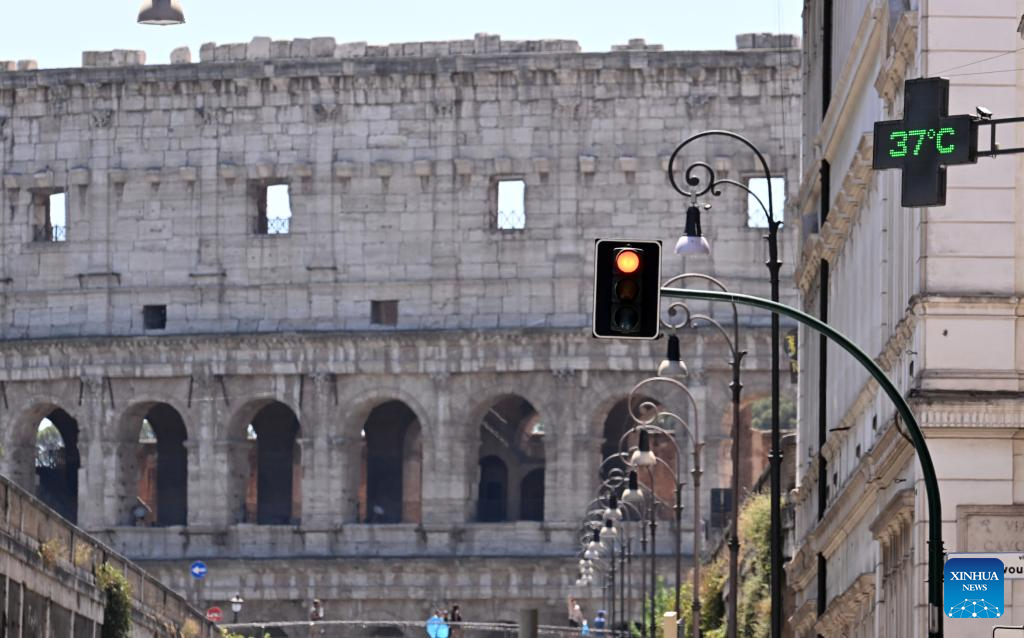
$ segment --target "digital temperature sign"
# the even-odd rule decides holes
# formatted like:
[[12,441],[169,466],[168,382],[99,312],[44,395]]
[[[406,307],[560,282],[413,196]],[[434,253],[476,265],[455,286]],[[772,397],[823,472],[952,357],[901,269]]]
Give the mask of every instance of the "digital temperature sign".
[[945,165],[972,163],[977,161],[977,120],[971,115],[947,116],[949,81],[940,77],[905,81],[904,119],[876,122],[874,126],[873,169],[902,169],[902,206],[909,207],[944,205],[946,186]]

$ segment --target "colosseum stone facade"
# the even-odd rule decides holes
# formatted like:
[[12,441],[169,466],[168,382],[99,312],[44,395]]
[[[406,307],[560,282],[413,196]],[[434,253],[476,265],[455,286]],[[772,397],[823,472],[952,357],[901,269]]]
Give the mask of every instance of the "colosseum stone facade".
[[[145,64],[141,52],[86,52],[82,68],[38,70],[30,63],[0,63],[0,429],[1,471],[204,606],[243,593],[246,618],[302,619],[312,597],[322,598],[331,618],[421,618],[434,605],[461,602],[468,620],[514,619],[518,607],[537,606],[545,622],[559,622],[574,578],[577,523],[596,488],[601,450],[628,425],[621,403],[632,385],[651,373],[664,353],[664,344],[597,341],[589,335],[594,239],[618,236],[676,241],[686,204],[667,185],[667,156],[686,135],[708,128],[731,128],[751,137],[792,191],[798,182],[799,48],[791,36],[740,36],[738,51],[666,51],[638,40],[604,53],[583,53],[572,40],[515,42],[480,34],[474,40],[393,45],[337,44],[330,38],[201,47],[198,63],[178,49],[169,65]],[[736,291],[767,293],[762,229],[748,227],[746,197],[726,192],[704,218],[712,257],[664,257],[663,272],[700,271],[717,275]],[[711,330],[697,330],[683,341],[707,441],[704,486],[726,488],[730,477],[727,349]],[[765,316],[742,313],[746,400],[766,394],[769,353]],[[757,177],[753,155],[726,141],[697,147],[689,160],[706,159],[724,176],[739,180]],[[786,227],[782,236],[787,300],[797,230]],[[206,559],[211,573],[197,582],[186,571],[192,559]],[[752,467],[763,462],[757,433],[747,432]],[[596,599],[598,588],[574,594]]]

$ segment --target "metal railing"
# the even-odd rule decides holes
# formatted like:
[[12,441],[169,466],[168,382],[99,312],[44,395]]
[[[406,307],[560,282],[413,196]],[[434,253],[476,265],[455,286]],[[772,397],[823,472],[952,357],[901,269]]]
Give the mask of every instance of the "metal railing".
[[525,229],[525,209],[513,209],[505,211],[498,210],[496,214],[496,224],[498,229],[509,231]]
[[[417,638],[427,636],[426,621],[372,621],[350,620],[326,620],[317,622],[295,621],[229,624],[222,624],[221,627],[246,638],[330,638],[366,638],[370,637]],[[449,623],[448,638],[515,638],[519,635],[517,624],[509,622],[479,623],[473,622]],[[558,638],[568,638],[582,635],[579,628],[540,625],[538,629],[537,637]],[[590,629],[587,635],[598,637],[611,637],[614,633],[604,630]]]
[[67,235],[67,227],[47,224],[42,224],[33,226],[33,242],[62,242],[66,241]]
[[267,235],[290,234],[290,218],[269,218],[265,221],[267,222]]

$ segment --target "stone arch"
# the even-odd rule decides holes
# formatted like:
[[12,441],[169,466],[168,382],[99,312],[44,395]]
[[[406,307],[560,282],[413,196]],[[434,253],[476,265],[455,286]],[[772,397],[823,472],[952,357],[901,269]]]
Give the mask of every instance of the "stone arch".
[[[656,493],[660,501],[671,506],[675,501],[676,478],[673,473],[685,474],[689,468],[676,465],[677,449],[665,436],[652,436],[652,449],[669,467],[659,464],[651,471],[642,471],[638,473],[639,482],[648,488],[653,484]],[[636,447],[637,441],[636,435],[629,435],[623,445],[622,438],[636,423],[629,411],[628,397],[623,397],[612,405],[608,411],[603,424],[601,454],[602,460],[620,451],[620,444],[623,452]],[[623,472],[629,471],[624,461],[613,461],[602,465],[601,477],[602,482],[615,467]],[[674,433],[676,442],[681,452],[685,453],[689,442],[685,434]],[[634,411],[641,401],[656,401],[652,398],[643,397],[635,400]],[[670,518],[668,509],[664,508],[658,514],[663,518]],[[658,424],[672,431],[672,425],[668,423]],[[679,480],[686,482],[686,476],[678,476]]]
[[358,518],[360,522],[387,524],[394,523],[419,523],[422,519],[422,478],[423,450],[421,421],[417,413],[402,400],[390,399],[378,403],[368,411],[361,423],[358,470]]
[[[543,520],[545,449],[545,426],[541,416],[530,402],[518,394],[502,394],[484,402],[476,412],[478,427],[478,463],[477,520],[484,521]],[[503,500],[496,502],[484,491],[493,480],[484,471],[494,473],[496,459],[505,469],[505,494]],[[504,518],[495,518],[498,509],[504,509]]]
[[45,404],[30,409],[25,416],[29,422],[35,422],[36,431],[34,463],[35,479],[32,491],[46,504],[73,523],[77,523],[79,482],[79,471],[81,467],[81,457],[79,449],[80,430],[76,419],[63,409],[53,404]]
[[4,453],[0,456],[0,470],[19,485],[33,494],[37,486],[36,467],[37,441],[40,421],[65,403],[50,397],[37,397],[21,407],[17,407],[10,411],[0,412],[0,444]]
[[297,524],[301,519],[302,470],[300,445],[301,423],[296,410],[287,402],[278,398],[264,397],[249,401],[237,410],[229,420],[226,435],[231,445],[230,464],[232,468],[229,484],[229,498],[238,508],[237,520],[241,522],[272,525]]
[[123,496],[117,517],[128,524],[156,526],[187,525],[188,509],[188,453],[185,445],[188,438],[188,428],[180,410],[165,401],[141,401],[131,405],[122,414],[118,426],[121,492]]

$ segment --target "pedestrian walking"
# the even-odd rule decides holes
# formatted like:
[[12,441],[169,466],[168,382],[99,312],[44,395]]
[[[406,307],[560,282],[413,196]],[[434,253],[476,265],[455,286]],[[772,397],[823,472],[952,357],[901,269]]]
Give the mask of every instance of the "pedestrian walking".
[[579,628],[585,620],[582,610],[576,599],[570,596],[568,600],[568,621],[570,627]]
[[320,627],[319,631],[315,626],[315,623],[324,619],[324,608],[321,602],[318,598],[315,598],[312,603],[309,613],[309,620],[310,622],[308,635],[311,638],[315,636],[324,634],[324,629]]
[[605,610],[601,609],[603,610],[598,610],[593,624],[594,628],[598,630],[602,630],[606,628],[607,623]]
[[449,611],[442,611],[442,622],[439,626],[439,629],[437,634],[437,638],[450,638]]
[[449,616],[451,632],[450,634],[451,638],[460,638],[462,635],[462,627],[461,629],[462,617],[460,607],[458,604],[453,604],[451,608],[450,616]]
[[312,603],[309,614],[309,621],[314,622],[319,621],[324,619],[324,609],[320,600],[317,597]]
[[425,628],[429,638],[440,638],[439,634],[440,628],[443,624],[443,622],[440,610],[435,609],[433,615],[427,620]]
[[586,619],[583,619],[581,628],[580,635],[588,635],[590,634],[590,630]]

